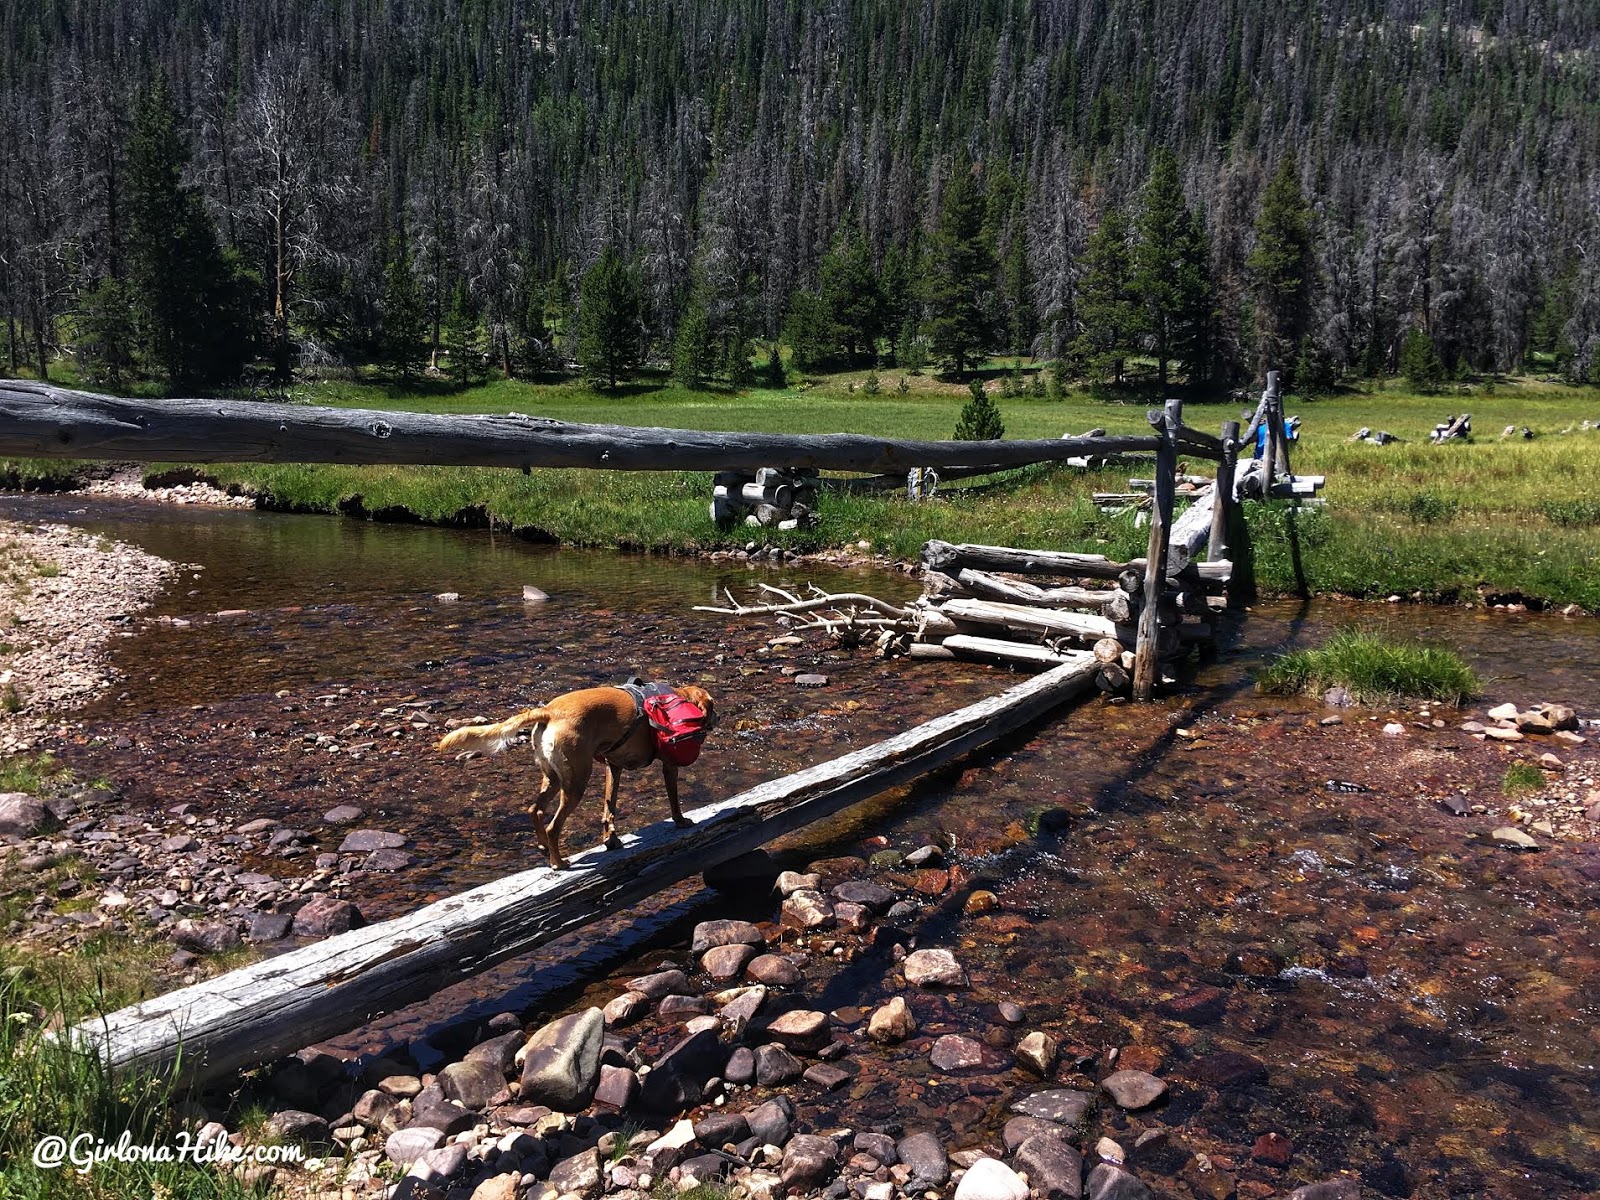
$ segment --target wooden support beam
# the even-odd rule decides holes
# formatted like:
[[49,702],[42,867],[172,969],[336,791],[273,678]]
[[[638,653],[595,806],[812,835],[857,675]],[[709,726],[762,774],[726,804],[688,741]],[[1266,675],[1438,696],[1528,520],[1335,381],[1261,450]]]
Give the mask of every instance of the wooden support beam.
[[790,435],[575,424],[534,416],[446,415],[199,399],[121,399],[26,381],[0,381],[0,456],[208,462],[326,462],[362,464],[716,471],[781,466],[867,472],[904,472],[912,466],[1003,468],[1093,453],[1154,451],[1157,439],[1145,435],[976,442],[887,439],[857,434]]
[[1038,638],[1074,637],[1091,643],[1105,637],[1114,637],[1124,641],[1132,640],[1132,630],[1103,616],[985,600],[955,598],[942,603],[939,610],[959,624],[1001,627],[1011,632]]
[[[928,570],[953,577],[968,568],[1017,574],[1059,577],[1085,577],[1116,581],[1131,569],[1142,583],[1147,560],[1141,557],[1128,563],[1116,562],[1102,555],[969,544],[954,544],[932,539],[922,547],[922,561]],[[1226,561],[1188,564],[1182,571],[1174,573],[1168,581],[1220,591],[1230,576],[1232,564]]]
[[1147,598],[1138,623],[1132,690],[1134,701],[1149,701],[1153,695],[1160,653],[1159,604],[1153,601],[1162,596],[1166,574],[1166,559],[1174,498],[1177,455],[1176,434],[1181,425],[1182,401],[1176,398],[1167,400],[1163,414],[1150,413],[1150,420],[1161,433],[1161,444],[1157,451],[1156,490],[1149,523],[1150,528],[1143,593]]
[[958,657],[1036,666],[1078,665],[1089,669],[1091,679],[1101,664],[1090,651],[1054,650],[1046,646],[972,635],[959,634],[945,639],[941,647]]
[[1213,513],[1216,501],[1216,487],[1208,486],[1196,495],[1193,502],[1185,512],[1173,522],[1169,536],[1165,571],[1169,577],[1179,574],[1200,556],[1201,548],[1208,543],[1213,525]]
[[1209,538],[1207,557],[1213,560],[1231,557],[1229,546],[1236,503],[1235,484],[1240,428],[1238,421],[1227,421],[1222,426],[1223,457],[1219,462],[1214,487],[1216,496],[1212,511],[1213,520]]
[[1100,610],[1110,604],[1119,593],[1116,588],[1096,589],[1077,587],[1041,588],[1034,585],[971,569],[962,569],[956,578],[958,584],[973,595],[1015,604],[1043,607],[1077,607]]
[[864,748],[691,812],[694,827],[682,831],[666,821],[624,836],[621,850],[596,847],[574,856],[568,871],[534,868],[450,897],[401,917],[336,936],[86,1022],[65,1035],[112,1067],[142,1066],[199,1082],[257,1065],[345,1031],[519,955],[700,872],[887,789],[903,784],[1020,728],[1092,686],[1097,663],[1088,654],[1001,693]]

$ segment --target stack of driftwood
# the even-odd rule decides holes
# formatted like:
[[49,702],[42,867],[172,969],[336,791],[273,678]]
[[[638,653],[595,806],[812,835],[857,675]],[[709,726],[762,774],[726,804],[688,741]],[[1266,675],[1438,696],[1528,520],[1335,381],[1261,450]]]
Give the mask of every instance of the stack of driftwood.
[[[1151,598],[1145,594],[1146,564],[1141,558],[1123,564],[1099,555],[1037,551],[933,541],[923,547],[924,595],[918,603],[924,618],[905,649],[913,657],[970,659],[1042,666],[1097,659],[1097,683],[1106,693],[1125,694],[1131,683],[1140,614]],[[1156,598],[1160,657],[1172,658],[1213,637],[1212,610],[1223,606],[1232,564],[1193,561],[1211,527],[1209,492],[1204,494],[1175,525],[1165,588]]]
[[766,467],[753,472],[723,471],[716,474],[710,516],[719,529],[727,530],[739,523],[788,529],[809,527],[816,522],[819,471],[808,468],[778,468]]

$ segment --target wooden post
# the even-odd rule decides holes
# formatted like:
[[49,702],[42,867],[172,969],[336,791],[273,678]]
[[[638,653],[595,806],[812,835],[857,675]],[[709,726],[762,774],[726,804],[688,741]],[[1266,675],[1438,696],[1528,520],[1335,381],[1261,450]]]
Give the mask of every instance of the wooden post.
[[1282,431],[1281,407],[1279,401],[1279,371],[1268,371],[1266,387],[1263,398],[1263,416],[1267,430],[1262,459],[1263,499],[1270,498],[1278,459],[1277,443]]
[[1216,481],[1216,491],[1212,512],[1212,523],[1207,557],[1211,560],[1232,559],[1229,544],[1233,511],[1236,502],[1234,494],[1240,428],[1239,421],[1228,421],[1222,427],[1223,456],[1218,465]]
[[1158,672],[1159,650],[1159,599],[1163,594],[1165,583],[1167,542],[1174,500],[1177,459],[1176,440],[1182,417],[1182,400],[1167,399],[1163,413],[1149,413],[1149,420],[1160,432],[1161,442],[1156,454],[1155,491],[1150,517],[1150,528],[1144,585],[1144,603],[1138,626],[1133,689],[1133,700],[1144,702],[1152,698]]

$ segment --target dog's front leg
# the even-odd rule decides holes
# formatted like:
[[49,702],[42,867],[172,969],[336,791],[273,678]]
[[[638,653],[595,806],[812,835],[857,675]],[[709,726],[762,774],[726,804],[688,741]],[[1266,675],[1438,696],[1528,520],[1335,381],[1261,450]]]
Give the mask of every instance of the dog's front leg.
[[621,775],[620,770],[608,760],[606,764],[606,777],[604,789],[602,825],[602,841],[608,848],[616,849],[622,844],[615,831],[616,810],[615,805],[616,795]]
[[678,786],[678,769],[675,763],[662,759],[663,779],[674,823],[681,827],[693,826],[693,822],[683,815],[680,805]]

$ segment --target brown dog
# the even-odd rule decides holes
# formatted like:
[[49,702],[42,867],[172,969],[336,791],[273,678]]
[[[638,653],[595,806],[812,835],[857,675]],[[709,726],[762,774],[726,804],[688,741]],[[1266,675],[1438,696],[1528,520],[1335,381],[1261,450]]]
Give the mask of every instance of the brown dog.
[[[565,868],[559,847],[563,826],[570,812],[581,801],[595,761],[604,761],[607,770],[603,806],[602,834],[605,844],[614,848],[619,844],[615,831],[615,798],[620,771],[643,768],[659,757],[672,818],[680,827],[692,824],[681,812],[678,791],[678,765],[659,753],[656,733],[634,694],[624,688],[607,686],[574,691],[494,724],[461,727],[443,736],[438,747],[441,751],[479,751],[492,754],[504,749],[521,729],[531,727],[530,740],[542,775],[540,791],[531,808],[552,868]],[[698,708],[705,715],[704,730],[716,723],[712,697],[700,687],[686,686],[669,690]],[[559,800],[547,823],[540,823],[551,797],[559,791]]]

